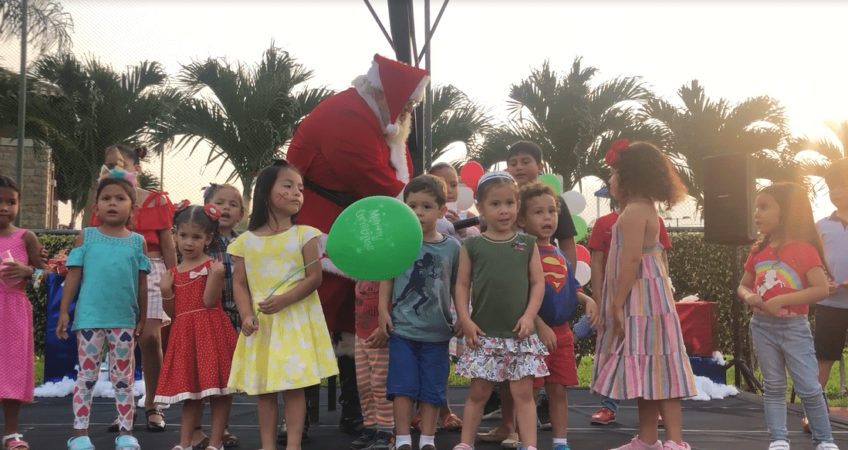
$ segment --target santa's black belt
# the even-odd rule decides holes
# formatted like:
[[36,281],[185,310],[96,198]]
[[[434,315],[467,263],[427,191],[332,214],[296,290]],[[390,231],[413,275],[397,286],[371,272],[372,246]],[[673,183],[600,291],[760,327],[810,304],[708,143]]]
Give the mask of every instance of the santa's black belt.
[[353,196],[343,192],[330,190],[320,186],[308,179],[304,178],[304,185],[306,187],[342,208],[346,208],[358,200]]

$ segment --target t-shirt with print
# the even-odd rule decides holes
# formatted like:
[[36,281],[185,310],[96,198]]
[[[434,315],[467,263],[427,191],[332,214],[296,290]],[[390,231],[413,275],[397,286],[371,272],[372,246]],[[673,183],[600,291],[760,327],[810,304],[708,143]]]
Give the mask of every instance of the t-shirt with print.
[[524,313],[527,307],[529,294],[529,265],[537,239],[533,236],[518,233],[506,240],[493,240],[484,235],[470,237],[463,241],[472,264],[472,288],[473,308],[471,319],[488,337],[505,338],[515,338],[513,331],[518,320]]
[[[755,276],[755,291],[766,302],[775,296],[799,291],[809,287],[806,274],[812,268],[822,266],[822,262],[815,248],[810,244],[803,242],[791,242],[780,246],[777,254],[774,247],[768,246],[756,254],[756,246],[746,261],[745,271]],[[808,305],[795,305],[781,308],[778,316],[802,315],[807,314],[809,309]],[[763,314],[759,308],[755,308],[753,312]]]
[[569,321],[573,316],[578,302],[577,293],[580,284],[575,278],[571,266],[560,249],[553,245],[538,245],[545,279],[545,294],[538,315],[549,327],[559,326]]
[[[619,215],[617,211],[612,212],[597,219],[593,225],[591,234],[587,244],[587,248],[592,251],[604,251],[604,256],[603,266],[605,268],[610,249],[612,237],[612,227],[617,222]],[[662,219],[658,217],[659,227],[659,242],[665,250],[673,249],[669,237],[666,228]]]
[[416,259],[408,269],[394,279],[391,316],[394,334],[410,340],[422,342],[441,342],[450,340],[453,335],[453,326],[450,308],[452,303],[451,288],[456,282],[461,244],[454,238],[446,236],[436,242],[424,241]]
[[359,280],[356,285],[355,310],[355,324],[356,336],[362,339],[367,339],[379,325],[379,292],[380,282],[366,281]]

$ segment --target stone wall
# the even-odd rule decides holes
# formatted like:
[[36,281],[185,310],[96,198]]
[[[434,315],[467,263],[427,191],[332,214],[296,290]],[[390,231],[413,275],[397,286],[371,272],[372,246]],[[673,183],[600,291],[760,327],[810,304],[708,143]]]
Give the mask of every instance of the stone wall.
[[[21,227],[29,229],[44,229],[56,227],[57,206],[54,200],[54,180],[53,167],[49,154],[49,149],[36,155],[30,140],[25,140],[22,183],[22,197],[19,212],[21,219]],[[16,165],[17,141],[6,138],[0,138],[0,174],[10,177],[14,180],[16,176]]]

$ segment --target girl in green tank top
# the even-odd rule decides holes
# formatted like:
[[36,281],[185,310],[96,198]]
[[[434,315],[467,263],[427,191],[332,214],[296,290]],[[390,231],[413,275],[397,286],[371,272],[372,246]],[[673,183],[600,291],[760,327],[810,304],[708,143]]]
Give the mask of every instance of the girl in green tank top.
[[[545,286],[544,277],[535,237],[516,233],[513,229],[518,210],[518,190],[514,179],[506,172],[490,172],[481,177],[477,187],[477,208],[488,227],[482,235],[469,237],[465,240],[461,251],[455,297],[459,328],[464,336],[467,348],[456,367],[456,374],[472,379],[468,398],[465,405],[461,442],[453,450],[472,450],[484,405],[495,383],[508,381],[515,401],[515,414],[523,444],[529,450],[536,450],[536,410],[532,392],[533,378],[549,375],[544,359],[548,352],[536,334],[534,322],[543,298]],[[467,312],[470,295],[474,298],[473,313]]]

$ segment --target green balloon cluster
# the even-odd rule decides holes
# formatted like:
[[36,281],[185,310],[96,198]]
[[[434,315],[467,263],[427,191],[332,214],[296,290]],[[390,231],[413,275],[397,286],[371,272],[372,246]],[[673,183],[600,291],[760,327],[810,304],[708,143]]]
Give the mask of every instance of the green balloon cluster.
[[352,278],[371,281],[376,281],[394,278],[411,266],[420,251],[423,240],[422,228],[417,217],[407,205],[397,199],[381,196],[376,196],[359,200],[344,210],[335,221],[328,235],[327,242],[327,255],[334,265]]
[[582,239],[586,236],[588,229],[587,224],[584,219],[577,215],[573,215],[572,218],[573,223],[578,234],[575,237],[575,241],[578,241]]
[[563,189],[562,184],[557,176],[553,174],[543,174],[538,177],[537,181],[543,184],[550,186],[554,191],[557,196],[559,196],[563,193]]

